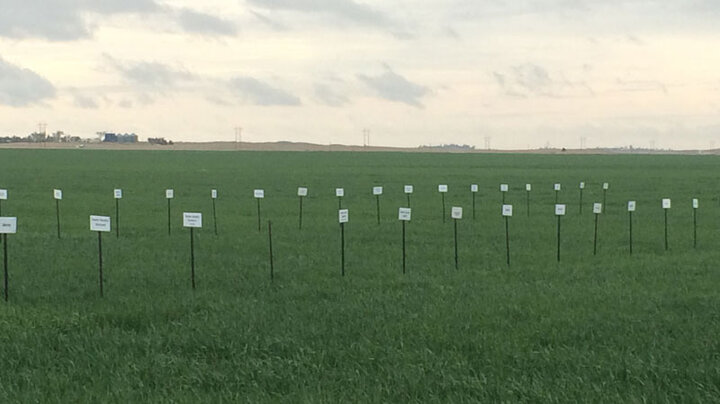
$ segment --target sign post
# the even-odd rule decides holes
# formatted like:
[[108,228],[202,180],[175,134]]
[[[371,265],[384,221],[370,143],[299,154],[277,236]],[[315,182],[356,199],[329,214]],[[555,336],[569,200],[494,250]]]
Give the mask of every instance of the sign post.
[[303,200],[308,194],[308,188],[304,187],[299,187],[298,189],[299,205],[299,228],[301,231],[302,227],[303,204]]
[[473,184],[471,185],[472,203],[472,216],[474,221],[476,218],[476,194],[478,193],[479,189],[478,185],[477,184]]
[[560,262],[561,252],[561,217],[566,214],[566,205],[562,204],[555,204],[555,214],[557,217],[557,261]]
[[261,230],[261,200],[264,199],[264,190],[260,189],[256,189],[255,191],[254,189],[254,197],[257,201],[257,212],[258,232],[262,231]]
[[506,200],[506,194],[508,193],[509,189],[509,185],[507,184],[501,184],[500,187],[501,197],[501,201],[503,205],[505,204]]
[[527,216],[530,217],[530,196],[532,189],[532,185],[530,184],[526,184],[526,196],[527,212]]
[[57,238],[60,239],[61,237],[60,213],[59,202],[63,198],[63,194],[62,190],[58,189],[54,189],[53,194],[54,198],[56,202],[56,209],[57,231]]
[[559,193],[561,190],[561,185],[560,183],[556,183],[555,185],[554,183],[555,199],[555,204],[558,204],[559,200]]
[[272,224],[270,220],[268,222],[268,231],[269,247],[269,251],[270,273],[270,278],[272,282],[274,279],[274,262],[273,253],[272,232]]
[[585,188],[585,182],[580,182],[579,187],[579,213],[581,216],[583,209],[583,192]]
[[666,198],[662,200],[662,205],[664,212],[664,234],[665,248],[666,252],[669,248],[668,239],[668,211],[671,207],[671,199],[667,198]]
[[0,189],[0,216],[2,216],[2,205],[3,201],[8,199],[8,191],[5,189]]
[[410,201],[411,197],[411,193],[412,195],[414,191],[414,189],[413,185],[405,185],[404,188],[404,193],[406,194],[407,202],[407,206],[410,207],[411,205]]
[[380,211],[380,197],[383,193],[383,187],[379,186],[381,187],[373,187],[373,194],[376,198],[376,202],[377,220],[377,224],[379,225],[381,220]]
[[455,269],[459,269],[458,258],[458,241],[457,226],[458,220],[462,219],[463,210],[462,207],[452,207],[451,214],[454,224],[454,247]]
[[8,287],[9,283],[8,268],[7,236],[9,234],[17,234],[17,217],[0,217],[0,234],[2,237],[3,250],[4,286],[4,298],[7,303],[9,296]]
[[669,248],[668,237],[668,211],[671,207],[671,199],[667,198],[666,198],[662,200],[662,205],[664,212],[664,236],[665,248],[666,252]]
[[505,219],[506,241],[506,249],[507,265],[510,266],[510,253],[509,230],[509,219],[513,214],[513,205],[503,205],[502,210],[502,215]]
[[192,288],[194,291],[196,287],[195,278],[195,267],[194,244],[194,228],[202,228],[202,213],[193,213],[183,212],[183,227],[190,229],[190,252],[191,274],[191,282]]
[[593,212],[595,216],[594,229],[594,240],[593,255],[597,255],[597,251],[598,229],[598,219],[602,211],[603,204],[599,203],[595,203],[593,206]]
[[442,203],[442,218],[444,224],[446,222],[445,213],[446,215],[445,195],[448,191],[448,186],[444,184],[438,186],[438,190],[441,195]]
[[696,197],[692,200],[693,212],[693,247],[697,249],[697,211],[699,207],[699,201]]
[[605,208],[606,210],[607,203],[606,205],[606,200],[607,192],[609,188],[609,183],[605,182],[604,184],[603,182],[603,199],[602,204]]
[[167,207],[167,220],[168,234],[170,237],[171,233],[171,201],[174,197],[174,190],[172,189],[167,189],[166,191]]
[[399,208],[399,217],[398,217],[401,222],[402,226],[402,264],[403,274],[407,273],[406,272],[406,222],[409,222],[411,219],[411,208]]
[[211,193],[212,206],[214,233],[216,237],[218,234],[217,218],[216,211],[216,201],[218,197],[218,193],[217,189],[213,189],[212,188]]
[[90,215],[90,230],[97,232],[98,238],[98,251],[99,273],[98,271],[99,279],[99,285],[100,297],[104,297],[104,285],[103,266],[102,243],[102,232],[111,232],[111,218],[108,216],[98,216]]
[[631,256],[633,253],[633,219],[632,221],[633,212],[635,212],[636,208],[636,201],[629,201],[628,203],[629,225],[629,252]]
[[349,222],[349,209],[339,209],[339,220],[341,232],[341,274],[344,278],[345,274],[345,243],[344,228],[345,224]]
[[344,189],[342,188],[336,188],[336,196],[338,199],[338,209],[341,210],[342,208],[342,200],[344,196]]
[[116,211],[115,230],[116,228],[116,238],[119,238],[119,227],[120,222],[119,217],[119,200],[123,198],[123,193],[122,189],[115,189],[114,191],[114,195]]

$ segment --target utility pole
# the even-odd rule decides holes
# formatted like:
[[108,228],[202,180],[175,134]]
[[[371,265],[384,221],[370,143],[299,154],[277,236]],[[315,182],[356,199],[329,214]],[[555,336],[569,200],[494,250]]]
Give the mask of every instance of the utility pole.
[[363,147],[369,147],[370,145],[370,130],[366,128],[367,129],[363,129]]
[[580,149],[583,150],[586,148],[586,144],[587,138],[583,136],[583,137],[580,138]]
[[239,149],[240,144],[242,141],[242,127],[236,127],[234,128],[235,132],[235,136],[236,150]]
[[485,149],[489,151],[490,149],[491,151],[491,137],[489,136],[485,136],[484,141],[485,145]]

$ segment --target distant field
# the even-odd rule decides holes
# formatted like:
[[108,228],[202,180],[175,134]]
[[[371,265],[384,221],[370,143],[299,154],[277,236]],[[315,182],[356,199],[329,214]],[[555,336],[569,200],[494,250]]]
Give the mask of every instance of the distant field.
[[[0,150],[0,189],[9,189],[9,200],[1,202],[3,216],[18,216],[20,232],[9,238],[10,302],[0,302],[0,402],[489,402],[508,401],[619,402],[716,401],[720,395],[720,245],[719,158],[715,156],[626,156],[340,153],[51,150]],[[89,214],[115,215],[114,188],[122,188],[120,236],[104,235],[105,297],[100,299],[97,284],[97,235],[89,231]],[[189,232],[182,228],[182,211],[203,212],[205,227],[196,234],[197,291],[190,288]],[[402,275],[398,208],[405,205],[404,184],[414,185],[412,222],[407,226],[408,272]],[[344,206],[348,208],[346,276],[341,278],[336,187],[345,187]],[[505,264],[505,225],[500,213],[500,183],[510,184],[507,200],[516,212],[510,223],[512,266]],[[569,209],[562,222],[562,261],[557,264],[553,183],[561,183],[560,201]],[[602,201],[602,182],[609,182],[606,211],[600,218],[598,254],[593,256],[593,203]],[[459,224],[459,271],[454,268],[451,206],[463,206],[465,217]],[[633,257],[628,254],[626,201],[636,199]],[[56,236],[53,188],[63,188],[61,240]],[[673,198],[669,216],[669,252],[664,250],[662,198]],[[267,219],[273,221],[275,280],[269,278]],[[697,250],[692,248],[692,198],[699,198]],[[258,232],[254,188],[264,188],[262,231]],[[218,189],[218,236],[213,235],[210,190]],[[298,229],[298,186],[307,186],[302,232]],[[377,223],[372,186],[385,186],[381,202],[382,224]],[[166,188],[174,188],[171,237],[167,233]],[[447,223],[443,223],[437,184],[447,184]],[[476,220],[472,220],[470,184],[479,184]],[[578,182],[586,182],[583,215],[578,214]],[[525,183],[532,183],[531,216],[526,215]]]

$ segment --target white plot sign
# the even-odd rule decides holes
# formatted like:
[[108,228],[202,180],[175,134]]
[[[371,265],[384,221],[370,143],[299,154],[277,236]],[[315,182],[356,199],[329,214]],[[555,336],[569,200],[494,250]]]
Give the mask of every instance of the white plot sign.
[[342,188],[336,188],[336,197],[344,197],[344,189]]
[[254,189],[254,197],[257,199],[262,199],[265,197],[264,190],[260,189],[256,189],[255,191]]
[[628,204],[628,212],[635,212],[636,210],[636,201],[629,201]]
[[609,182],[608,184],[607,182],[603,184],[603,190],[608,190],[609,188]]
[[7,200],[8,198],[8,191],[5,189],[0,189],[0,200]]
[[502,210],[502,216],[507,217],[512,217],[513,215],[513,206],[511,205],[503,205]]
[[213,199],[217,199],[218,197],[218,193],[217,189],[212,189],[211,192],[211,198]]
[[349,210],[347,209],[342,209],[340,210],[339,211],[339,216],[338,216],[340,225],[341,224],[348,223],[349,221]]
[[509,185],[507,184],[501,184],[500,187],[500,191],[503,192],[508,192],[509,190]]
[[585,182],[580,182],[579,187],[580,189],[584,189],[585,187]]
[[383,187],[373,187],[373,195],[377,195],[376,196],[384,194],[383,193]]
[[409,222],[411,219],[411,209],[409,208],[399,208],[399,214],[398,219],[401,221],[405,221]]
[[441,193],[447,193],[448,191],[448,185],[443,185],[445,184],[438,186],[438,191]]
[[404,188],[404,193],[408,194],[412,194],[414,191],[414,189],[413,185],[405,185]]
[[63,199],[63,195],[62,190],[58,189],[54,189],[53,192],[54,199],[58,200],[62,200]]
[[471,192],[473,193],[477,193],[479,190],[479,186],[476,184],[472,184],[471,187]]
[[122,189],[115,189],[114,192],[114,198],[117,199],[122,199],[123,195],[123,193]]
[[694,209],[698,209],[699,207],[699,200],[696,198],[695,197],[692,201],[692,205]]
[[463,212],[463,208],[461,207],[452,207],[451,214],[452,219],[462,219]]
[[532,192],[532,185],[530,184],[526,184],[526,191],[530,192],[531,190]]
[[602,212],[602,204],[600,203],[594,203],[593,208],[593,213],[596,214],[601,214]]
[[100,216],[90,215],[90,230],[97,232],[111,232],[111,218],[107,216]]
[[666,198],[662,200],[662,208],[665,209],[670,209],[671,207],[671,199],[667,198]]
[[555,207],[555,215],[558,216],[564,216],[566,213],[566,205],[562,204],[556,204]]
[[555,184],[554,185],[554,190],[557,191],[561,191],[561,184],[557,183]]
[[183,227],[190,228],[202,228],[202,213],[195,213],[183,212]]
[[166,198],[169,199],[173,199],[174,197],[174,190],[172,189],[167,189],[166,192]]
[[17,217],[0,217],[0,234],[17,234]]
[[306,197],[308,194],[308,188],[304,187],[299,187],[298,190],[298,196],[301,197]]

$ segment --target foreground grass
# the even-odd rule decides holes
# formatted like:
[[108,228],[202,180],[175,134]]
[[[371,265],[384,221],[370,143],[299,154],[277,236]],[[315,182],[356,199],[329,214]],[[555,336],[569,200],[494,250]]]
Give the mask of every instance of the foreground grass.
[[[719,161],[713,157],[497,156],[370,154],[94,152],[84,151],[2,151],[0,186],[12,192],[2,213],[19,216],[21,233],[9,239],[11,258],[10,303],[0,306],[0,402],[170,401],[325,402],[650,401],[715,401],[720,395],[718,260],[716,228],[720,217],[714,175]],[[105,237],[106,298],[97,297],[96,236],[88,231],[88,214],[114,214],[112,188],[123,188],[120,238]],[[441,222],[438,183],[449,183],[448,205],[463,205],[471,218],[469,183],[481,184],[477,219],[460,222],[460,271],[453,269],[452,224]],[[189,290],[189,234],[180,227],[182,210],[204,211],[206,228],[197,234],[198,290]],[[408,228],[408,275],[401,275],[397,207],[403,205],[402,184],[414,183],[413,221]],[[345,186],[352,222],[347,226],[348,276],[340,278],[335,186]],[[263,216],[273,220],[277,278],[269,282],[266,231],[258,232],[252,188],[264,188]],[[499,183],[509,182],[516,215],[511,221],[512,266],[505,266],[504,223],[499,216]],[[562,198],[570,210],[563,222],[563,261],[555,262],[554,182],[564,183]],[[611,182],[607,214],[601,217],[600,252],[593,257],[591,202],[599,201],[601,182]],[[637,199],[635,255],[627,252],[625,202]],[[64,188],[62,240],[55,239],[52,189]],[[661,197],[673,197],[670,226],[671,251],[663,248]],[[219,188],[220,236],[211,234],[209,189]],[[692,250],[691,197],[701,198],[699,247]],[[308,185],[311,195],[305,205],[304,230],[297,230],[297,185]],[[175,187],[173,236],[167,237],[164,189]],[[385,186],[382,225],[375,224],[375,201],[370,192],[374,184]],[[587,182],[585,214],[578,216],[576,183]],[[531,218],[524,216],[525,182],[534,183]]]

